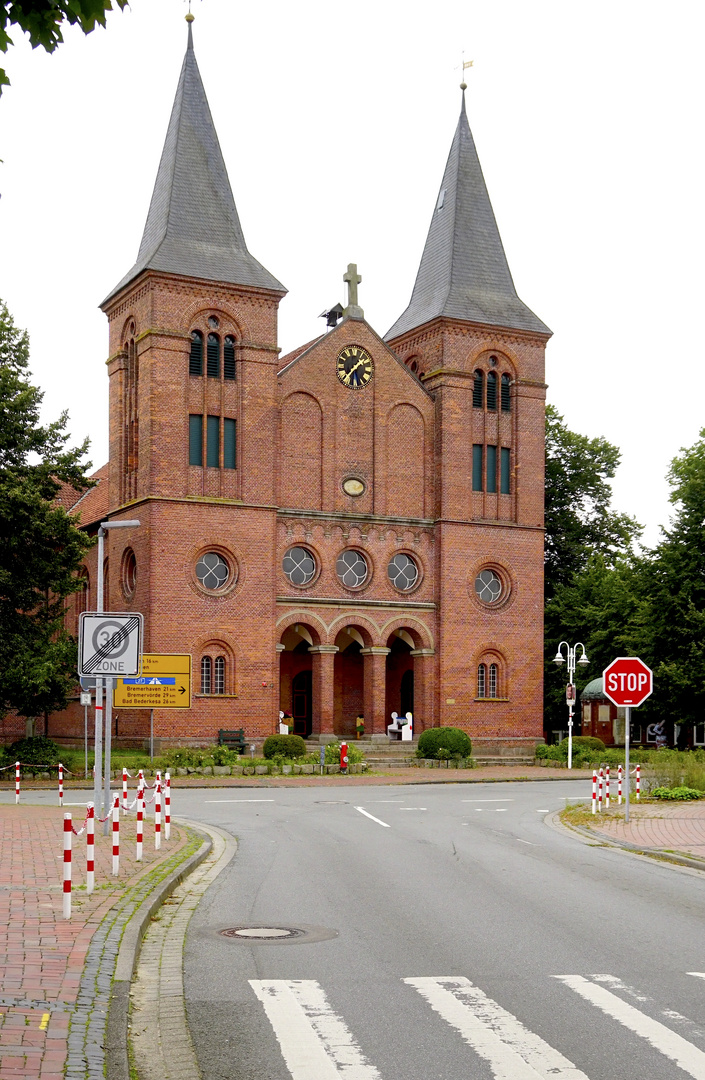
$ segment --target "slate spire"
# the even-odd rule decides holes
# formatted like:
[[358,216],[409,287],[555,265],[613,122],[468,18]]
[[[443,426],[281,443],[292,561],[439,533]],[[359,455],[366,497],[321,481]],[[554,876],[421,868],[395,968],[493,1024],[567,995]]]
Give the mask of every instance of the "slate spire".
[[466,113],[464,88],[462,106],[409,306],[385,336],[385,340],[393,339],[439,317],[549,334],[548,328],[519,298],[515,289],[485,183]]
[[194,52],[191,24],[193,17],[188,17],[188,42],[145,227],[136,263],[105,300],[110,299],[144,270],[151,269],[193,277],[285,292],[285,288],[248,252],[224,162]]

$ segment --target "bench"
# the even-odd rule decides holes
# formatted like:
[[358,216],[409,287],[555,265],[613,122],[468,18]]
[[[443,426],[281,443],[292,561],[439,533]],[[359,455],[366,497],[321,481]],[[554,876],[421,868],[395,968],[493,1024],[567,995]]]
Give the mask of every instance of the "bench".
[[236,750],[242,753],[246,748],[246,744],[244,734],[244,729],[230,730],[220,729],[218,733],[218,745],[223,746],[230,750]]

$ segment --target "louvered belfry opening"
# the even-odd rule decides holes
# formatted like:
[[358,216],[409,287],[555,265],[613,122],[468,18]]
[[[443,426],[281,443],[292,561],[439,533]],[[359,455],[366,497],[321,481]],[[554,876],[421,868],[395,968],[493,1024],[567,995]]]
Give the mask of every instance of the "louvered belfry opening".
[[[130,337],[124,346],[125,366],[122,444],[122,466],[120,480],[120,501],[124,503],[136,497],[137,493],[137,481],[139,458],[139,422],[138,415],[139,401],[138,396],[139,364],[134,336]],[[129,328],[134,334],[134,327]]]

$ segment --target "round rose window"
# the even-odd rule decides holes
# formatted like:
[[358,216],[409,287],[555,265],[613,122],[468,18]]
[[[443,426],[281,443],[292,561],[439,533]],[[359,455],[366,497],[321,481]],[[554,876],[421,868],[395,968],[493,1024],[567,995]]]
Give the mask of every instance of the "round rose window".
[[336,564],[336,571],[341,584],[349,588],[360,587],[368,577],[368,566],[366,560],[359,552],[352,550],[347,550],[338,557]]
[[308,550],[299,546],[294,546],[286,552],[282,564],[284,573],[291,583],[297,586],[303,586],[309,583],[314,576],[316,567],[314,558]]
[[227,583],[230,576],[230,569],[226,561],[217,552],[206,552],[198,561],[196,565],[196,576],[203,588],[209,591],[215,591],[221,589]]
[[415,585],[418,579],[418,569],[414,561],[407,555],[403,553],[398,553],[390,562],[388,566],[388,577],[394,587],[401,591],[408,591]]
[[500,579],[492,570],[486,569],[480,572],[475,580],[475,591],[479,599],[484,602],[490,604],[495,603],[500,599],[502,592],[502,584]]

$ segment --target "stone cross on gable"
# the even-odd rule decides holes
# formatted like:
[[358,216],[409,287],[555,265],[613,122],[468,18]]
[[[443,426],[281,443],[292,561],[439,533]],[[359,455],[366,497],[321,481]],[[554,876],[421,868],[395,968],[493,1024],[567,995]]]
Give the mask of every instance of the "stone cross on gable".
[[358,286],[362,280],[361,276],[357,272],[357,265],[352,263],[348,264],[347,273],[343,275],[343,280],[347,283],[348,289],[348,303],[343,313],[344,317],[349,317],[359,319],[364,319],[364,314],[363,310],[358,304]]

